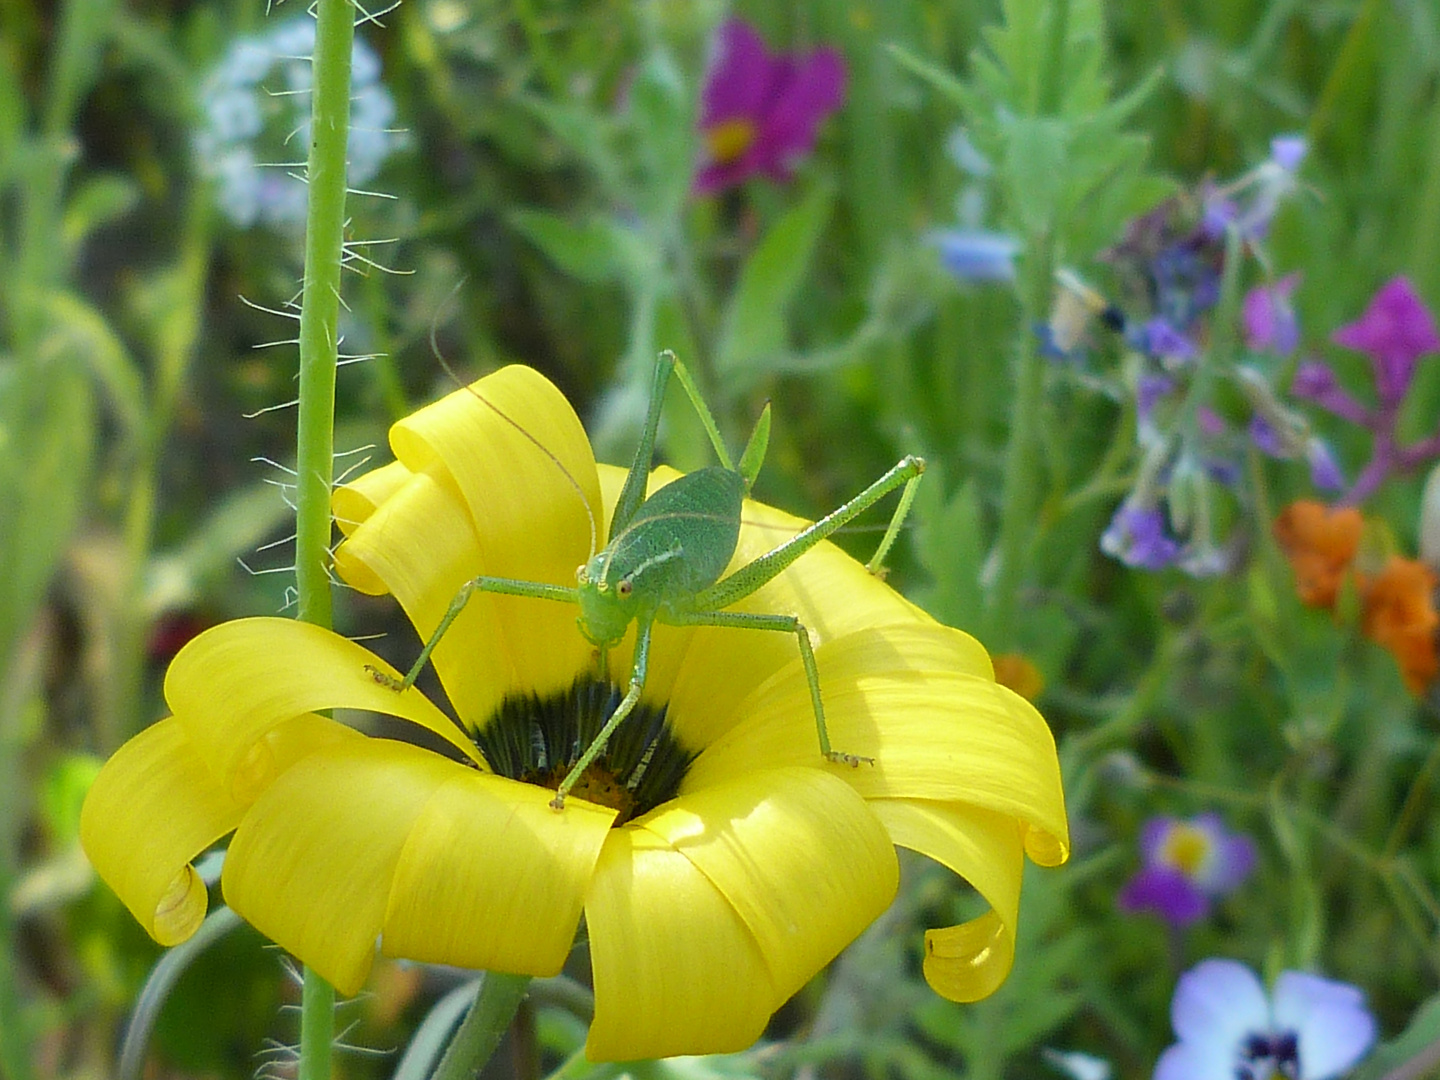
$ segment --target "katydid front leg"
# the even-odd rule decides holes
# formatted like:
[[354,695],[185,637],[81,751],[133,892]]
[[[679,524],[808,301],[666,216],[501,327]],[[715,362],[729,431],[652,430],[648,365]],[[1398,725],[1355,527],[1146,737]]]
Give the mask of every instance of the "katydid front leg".
[[414,684],[424,666],[444,635],[459,616],[473,594],[478,591],[574,603],[578,603],[578,590],[573,588],[506,578],[481,576],[464,583],[456,594],[434,632],[430,635],[418,657],[403,679],[398,680],[370,665],[365,668],[377,682],[398,692],[404,691]]
[[572,767],[558,787],[550,805],[557,810],[563,809],[566,796],[579,780],[586,769],[603,751],[613,733],[638,704],[647,676],[652,624],[649,620],[637,623],[636,643],[631,678],[626,694],[599,733]]

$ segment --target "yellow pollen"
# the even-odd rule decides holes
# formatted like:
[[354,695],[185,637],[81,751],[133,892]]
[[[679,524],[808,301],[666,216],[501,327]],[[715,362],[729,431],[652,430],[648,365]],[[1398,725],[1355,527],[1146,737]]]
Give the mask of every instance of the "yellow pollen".
[[1210,836],[1204,831],[1182,823],[1175,826],[1170,832],[1161,851],[1161,859],[1191,877],[1195,877],[1210,856],[1212,844]]
[[720,123],[708,129],[706,136],[711,157],[717,163],[726,164],[737,160],[748,150],[755,136],[755,126],[749,119],[738,117]]

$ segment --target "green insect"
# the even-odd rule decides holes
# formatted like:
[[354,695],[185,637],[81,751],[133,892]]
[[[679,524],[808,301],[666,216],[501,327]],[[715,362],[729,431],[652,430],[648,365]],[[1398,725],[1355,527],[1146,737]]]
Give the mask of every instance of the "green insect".
[[[398,691],[410,687],[444,634],[476,591],[513,595],[578,604],[580,632],[600,650],[602,671],[606,652],[620,642],[633,622],[638,629],[628,690],[603,727],[559,785],[551,805],[562,810],[567,794],[604,749],[613,732],[638,704],[646,682],[653,625],[737,627],[794,634],[806,674],[822,754],[830,761],[857,766],[868,759],[832,749],[827,731],[816,662],[806,627],[793,615],[726,611],[727,607],[759,590],[807,551],[902,484],[901,500],[867,569],[877,572],[896,538],[925,467],[924,459],[908,455],[853,499],[762,556],[722,578],[738,544],[743,500],[757,477],[768,445],[770,414],[767,404],[736,467],[728,454],[713,416],[688,371],[668,350],[657,359],[642,437],[615,507],[609,543],[577,570],[577,587],[484,576],[465,583],[402,681],[372,670],[374,678]],[[645,492],[665,391],[674,372],[697,411],[721,463],[682,476],[646,498]]]

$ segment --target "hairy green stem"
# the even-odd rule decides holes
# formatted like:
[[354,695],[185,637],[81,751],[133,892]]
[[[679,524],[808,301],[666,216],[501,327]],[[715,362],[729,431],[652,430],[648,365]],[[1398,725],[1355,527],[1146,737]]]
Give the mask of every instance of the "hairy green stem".
[[486,972],[475,1001],[437,1068],[431,1080],[471,1080],[477,1076],[493,1054],[527,992],[531,977],[493,972]]
[[[329,628],[332,618],[329,571],[331,526],[330,500],[333,472],[334,398],[345,205],[351,58],[354,34],[353,7],[347,0],[316,0],[317,24],[313,68],[311,141],[308,153],[308,203],[303,296],[299,332],[299,401],[298,405],[296,567],[299,618]],[[330,1080],[334,1024],[334,990],[317,974],[306,967],[302,1002],[300,1080]]]
[[354,31],[352,6],[344,0],[318,0],[316,41],[313,65],[312,133],[308,165],[308,207],[303,295],[299,336],[300,361],[297,448],[297,519],[296,564],[299,618],[328,628],[332,620],[329,578],[330,500],[333,471],[334,386],[337,357],[341,266],[346,187],[346,154],[349,118],[350,65]]

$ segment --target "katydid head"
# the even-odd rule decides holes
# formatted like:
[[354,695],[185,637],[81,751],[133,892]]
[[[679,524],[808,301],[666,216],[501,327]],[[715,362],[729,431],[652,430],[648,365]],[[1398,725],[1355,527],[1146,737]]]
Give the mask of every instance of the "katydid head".
[[579,616],[577,621],[583,635],[593,644],[603,648],[617,644],[637,617],[641,601],[631,576],[612,572],[611,550],[607,548],[577,569]]

